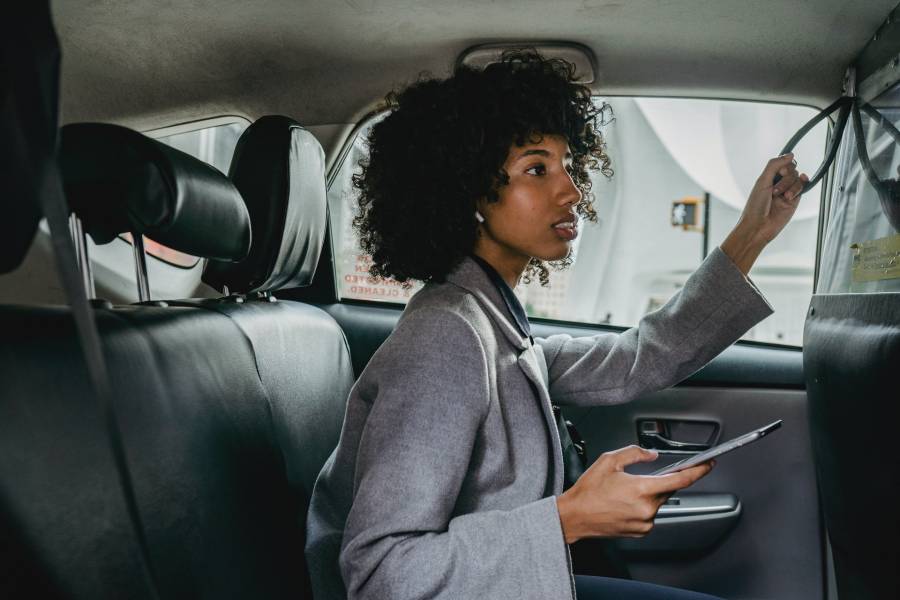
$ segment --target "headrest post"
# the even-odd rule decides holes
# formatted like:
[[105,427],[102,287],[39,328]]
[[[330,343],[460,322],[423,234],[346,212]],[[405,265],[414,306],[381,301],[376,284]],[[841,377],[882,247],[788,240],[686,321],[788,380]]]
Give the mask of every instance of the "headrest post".
[[136,280],[137,280],[139,301],[143,303],[150,301],[150,295],[149,282],[147,273],[146,260],[143,241],[143,237],[141,233],[132,232],[132,237],[134,256]]
[[95,299],[96,293],[91,265],[89,258],[87,240],[80,218],[75,213],[71,213],[69,220],[69,227],[75,248],[76,260],[83,279],[85,291],[88,299]]

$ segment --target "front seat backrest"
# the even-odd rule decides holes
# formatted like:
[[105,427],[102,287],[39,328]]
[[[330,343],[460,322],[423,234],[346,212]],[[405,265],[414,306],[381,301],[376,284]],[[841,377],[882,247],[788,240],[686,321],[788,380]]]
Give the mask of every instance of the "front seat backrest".
[[316,138],[292,119],[282,116],[264,116],[252,124],[239,139],[230,170],[234,183],[247,205],[255,235],[248,257],[237,263],[209,260],[202,276],[209,285],[241,294],[263,295],[262,301],[202,303],[230,315],[248,336],[256,351],[261,378],[272,399],[276,426],[282,428],[282,442],[289,474],[303,485],[308,500],[319,471],[337,443],[347,397],[354,378],[348,347],[342,331],[332,317],[315,306],[277,299],[267,294],[286,288],[310,285],[322,248],[326,225],[326,200],[324,154]]
[[896,452],[889,416],[900,397],[896,374],[900,361],[900,293],[848,293],[844,294],[818,294],[813,296],[805,326],[803,356],[810,417],[810,429],[826,528],[832,546],[839,598],[865,600],[898,597],[900,586],[895,572],[898,565],[897,534],[900,529],[900,515],[892,508],[900,483]]

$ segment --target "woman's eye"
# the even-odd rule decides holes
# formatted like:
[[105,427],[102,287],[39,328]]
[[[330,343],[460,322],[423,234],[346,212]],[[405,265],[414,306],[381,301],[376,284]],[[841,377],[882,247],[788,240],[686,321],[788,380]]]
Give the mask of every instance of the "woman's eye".
[[544,165],[535,165],[535,166],[528,168],[525,172],[532,175],[543,175],[546,173],[546,169]]

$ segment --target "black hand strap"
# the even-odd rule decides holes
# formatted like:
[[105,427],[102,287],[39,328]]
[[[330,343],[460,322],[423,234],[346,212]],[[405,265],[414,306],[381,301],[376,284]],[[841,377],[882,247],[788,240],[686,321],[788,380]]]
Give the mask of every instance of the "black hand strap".
[[[796,132],[781,151],[782,155],[792,151],[799,141],[822,120],[832,114],[835,110],[839,110],[839,112],[833,133],[829,142],[823,161],[813,176],[804,186],[801,193],[806,193],[819,182],[828,170],[835,158],[852,107],[855,103],[855,98],[847,96],[842,96],[815,116]],[[781,179],[780,175],[775,176],[773,183],[777,184]]]
[[[883,212],[894,229],[900,232],[900,169],[898,169],[898,179],[881,180],[873,169],[866,148],[860,113],[864,112],[890,134],[896,143],[900,145],[900,131],[886,118],[868,103],[864,103],[854,96],[842,96],[815,116],[795,133],[782,150],[781,155],[791,152],[798,142],[817,124],[836,110],[840,110],[823,161],[811,179],[803,186],[802,193],[806,193],[819,182],[831,166],[836,156],[848,119],[852,118],[857,152],[862,168],[868,181],[877,192]],[[783,177],[777,174],[772,182],[777,184]]]

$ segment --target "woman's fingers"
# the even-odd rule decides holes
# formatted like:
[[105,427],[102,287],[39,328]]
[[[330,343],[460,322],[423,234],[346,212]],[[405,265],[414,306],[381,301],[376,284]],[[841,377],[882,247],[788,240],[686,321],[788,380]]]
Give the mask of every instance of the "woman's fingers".
[[804,174],[800,174],[791,177],[779,182],[773,190],[773,197],[782,196],[787,200],[792,201],[797,199],[801,193],[806,182],[808,182],[808,177]]
[[779,168],[777,174],[780,180],[774,184],[772,190],[773,196],[789,188],[789,187],[800,175],[797,168],[796,162],[792,159],[790,163],[784,165]]
[[[781,195],[786,195],[800,180],[800,176],[795,171],[786,176],[773,187],[772,194],[773,197]],[[802,182],[800,186],[802,189]]]
[[639,520],[629,521],[626,526],[627,527],[622,537],[637,538],[641,538],[647,535],[653,529],[653,519],[648,520]]
[[793,153],[789,153],[769,160],[760,177],[766,187],[772,186],[775,176],[779,173],[782,168],[788,168],[795,167],[792,162],[793,160]]
[[707,463],[665,476],[648,476],[634,475],[624,472],[624,467],[634,463],[651,461],[657,458],[658,452],[633,445],[603,454],[572,487],[561,495],[557,501],[566,538],[573,541],[585,537],[641,537],[651,530],[659,508],[670,494],[691,485],[711,469],[711,465]]
[[611,468],[619,471],[623,470],[626,466],[640,462],[650,462],[656,460],[659,454],[656,451],[644,449],[636,445],[632,445],[623,448],[605,453],[600,458],[608,463]]
[[708,462],[673,473],[665,475],[648,477],[650,492],[662,496],[690,486],[710,472],[712,468],[712,464]]
[[790,200],[793,200],[799,197],[802,192],[805,185],[810,179],[804,174],[800,174],[797,181],[785,194],[786,198]]

